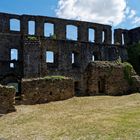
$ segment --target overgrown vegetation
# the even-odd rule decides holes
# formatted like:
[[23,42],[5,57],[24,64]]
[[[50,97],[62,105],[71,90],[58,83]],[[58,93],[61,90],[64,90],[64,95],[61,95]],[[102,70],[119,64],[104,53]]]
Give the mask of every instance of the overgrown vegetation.
[[132,75],[134,71],[133,67],[130,63],[126,62],[123,62],[122,64],[120,57],[117,61],[116,59],[116,63],[119,64],[123,65],[124,69],[124,79],[128,81],[129,85],[132,85],[133,83]]
[[126,62],[125,62],[123,63],[122,63],[124,67],[124,77],[128,82],[131,86],[133,84],[132,75],[133,71],[133,67],[130,63]]
[[54,34],[52,35],[51,33],[49,37],[52,39],[57,39],[56,34]]
[[136,44],[128,47],[127,51],[128,50],[129,63],[130,62],[131,63],[138,74],[140,75],[140,43]]
[[132,94],[134,95],[115,97],[105,96],[83,97],[75,97],[71,99],[64,101],[54,102],[46,104],[30,106],[28,105],[24,105],[16,106],[17,112],[8,114],[0,118],[0,139],[11,140],[139,140],[140,138],[140,94]]
[[28,38],[27,36],[28,40],[32,41],[36,41],[37,39],[37,37],[33,36],[28,36]]
[[68,78],[64,76],[58,76],[60,75],[56,76],[47,76],[42,79],[51,80],[62,80]]

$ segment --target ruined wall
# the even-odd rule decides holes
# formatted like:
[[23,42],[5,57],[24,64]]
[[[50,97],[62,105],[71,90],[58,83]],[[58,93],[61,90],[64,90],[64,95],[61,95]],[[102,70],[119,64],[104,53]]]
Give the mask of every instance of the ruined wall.
[[[22,59],[23,61],[22,56],[22,51],[21,36],[19,35],[11,35],[9,34],[5,35],[0,33],[0,51],[1,49],[0,58],[0,77],[10,74],[13,74],[22,76],[23,71],[22,66],[22,62],[23,64]],[[11,49],[17,49],[18,51],[18,60],[11,60],[10,55],[11,57]],[[12,62],[14,66],[14,68],[11,68],[10,65]]]
[[15,111],[14,102],[15,104],[15,89],[11,87],[8,87],[0,85],[0,114],[3,114]]
[[129,30],[128,34],[129,36],[129,42],[128,42],[130,45],[140,43],[140,27],[139,27]]
[[[111,62],[102,61],[98,61],[96,62],[90,63],[87,68],[85,74],[85,85],[87,85],[86,90],[87,94],[92,95],[122,95],[126,94],[130,92],[132,92],[133,88],[132,87],[128,81],[125,77],[126,76],[124,70],[124,66],[121,64],[119,64]],[[137,81],[137,85],[138,83],[140,84],[136,79],[133,84],[134,84],[135,88],[136,87],[134,83]]]
[[45,77],[47,78],[30,79],[24,79],[22,82],[22,88],[23,100],[23,104],[37,104],[46,103],[52,101],[58,101],[68,99],[73,97],[74,95],[74,84],[72,79],[61,77]]
[[[83,74],[88,64],[93,61],[93,55],[95,60],[108,61],[116,60],[120,56],[123,61],[127,60],[126,44],[122,44],[121,36],[125,31],[125,40],[127,40],[127,30],[115,30],[114,36],[115,40],[115,44],[112,44],[112,27],[108,25],[79,21],[62,19],[43,16],[23,15],[8,14],[4,13],[0,13],[0,47],[1,51],[0,56],[0,64],[1,68],[0,71],[0,82],[4,79],[6,75],[10,75],[14,76],[19,79],[26,78],[40,77],[48,75],[61,75],[68,76],[73,78],[75,82],[79,82],[81,88],[83,85]],[[77,27],[77,39],[73,40],[67,38],[67,25],[72,25]],[[54,28],[54,32],[52,36],[46,37],[45,34],[45,23],[49,23],[53,24]],[[54,63],[46,63],[46,51],[52,51],[54,54]],[[10,60],[10,50],[14,48],[18,50],[18,60]],[[17,19],[19,22],[20,29],[17,31],[11,29],[11,20]],[[35,33],[32,35],[29,34],[29,21],[35,21]],[[89,39],[89,29],[94,29],[94,40],[92,43]],[[72,64],[72,53],[76,54],[74,64]],[[14,68],[10,68],[10,63],[14,63]],[[118,45],[117,42],[121,42]]]

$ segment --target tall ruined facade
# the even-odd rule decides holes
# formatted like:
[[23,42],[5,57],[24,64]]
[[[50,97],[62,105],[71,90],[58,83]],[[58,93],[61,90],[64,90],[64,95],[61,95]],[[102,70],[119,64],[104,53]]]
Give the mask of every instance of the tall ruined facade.
[[[20,82],[22,78],[27,78],[42,77],[48,75],[62,75],[74,78],[75,84],[75,88],[80,91],[84,85],[83,80],[83,74],[87,66],[90,62],[94,60],[105,61],[112,61],[117,59],[120,57],[123,61],[127,61],[128,57],[126,47],[134,42],[139,42],[140,38],[140,28],[130,30],[118,29],[114,30],[113,41],[114,39],[114,44],[112,44],[112,27],[108,25],[86,22],[79,21],[54,18],[42,16],[22,15],[8,14],[4,13],[0,13],[0,84],[19,83],[19,91],[20,89]],[[77,38],[74,40],[67,38],[68,30],[67,30],[69,25],[74,26],[77,30]],[[53,33],[49,36],[45,36],[45,24],[49,23],[53,26]],[[11,29],[12,20],[16,20],[19,25],[20,29],[17,31]],[[34,21],[34,27],[35,33],[32,35],[30,35],[29,30],[29,25],[31,21]],[[94,30],[94,39],[91,41],[89,38],[89,30]],[[12,55],[13,51],[16,56],[16,59],[12,59]],[[52,60],[50,62],[46,59],[51,56]]]

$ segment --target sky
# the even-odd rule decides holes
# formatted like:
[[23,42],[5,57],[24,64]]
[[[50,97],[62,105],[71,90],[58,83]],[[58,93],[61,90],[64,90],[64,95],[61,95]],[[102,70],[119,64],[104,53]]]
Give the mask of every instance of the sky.
[[2,0],[0,3],[0,12],[5,12],[17,14],[24,14],[41,15],[55,17],[63,18],[80,20],[85,21],[94,22],[112,25],[114,29],[115,28],[122,28],[129,29],[140,26],[140,0]]

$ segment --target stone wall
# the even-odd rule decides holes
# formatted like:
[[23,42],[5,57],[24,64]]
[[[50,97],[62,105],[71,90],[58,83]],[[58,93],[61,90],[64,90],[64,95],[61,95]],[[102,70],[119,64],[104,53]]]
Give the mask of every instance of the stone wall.
[[14,102],[15,104],[15,92],[16,92],[14,88],[0,85],[0,114],[4,114],[7,113],[14,111],[15,111]]
[[23,104],[37,104],[46,103],[52,101],[56,101],[68,99],[73,97],[74,95],[74,84],[72,79],[61,77],[56,77],[50,76],[50,77],[34,79],[24,79],[22,82],[22,88]]
[[[122,95],[127,94],[133,90],[134,89],[133,87],[125,77],[124,66],[123,64],[118,64],[114,62],[99,61],[95,61],[97,62],[90,63],[87,68],[85,74],[85,79],[86,91],[88,95]],[[133,85],[136,85],[140,84],[136,78],[135,79],[136,80],[132,82],[134,82]],[[135,75],[134,71],[133,73],[132,71],[132,75]],[[133,79],[135,78],[131,78]],[[135,87],[137,86],[133,86]]]

